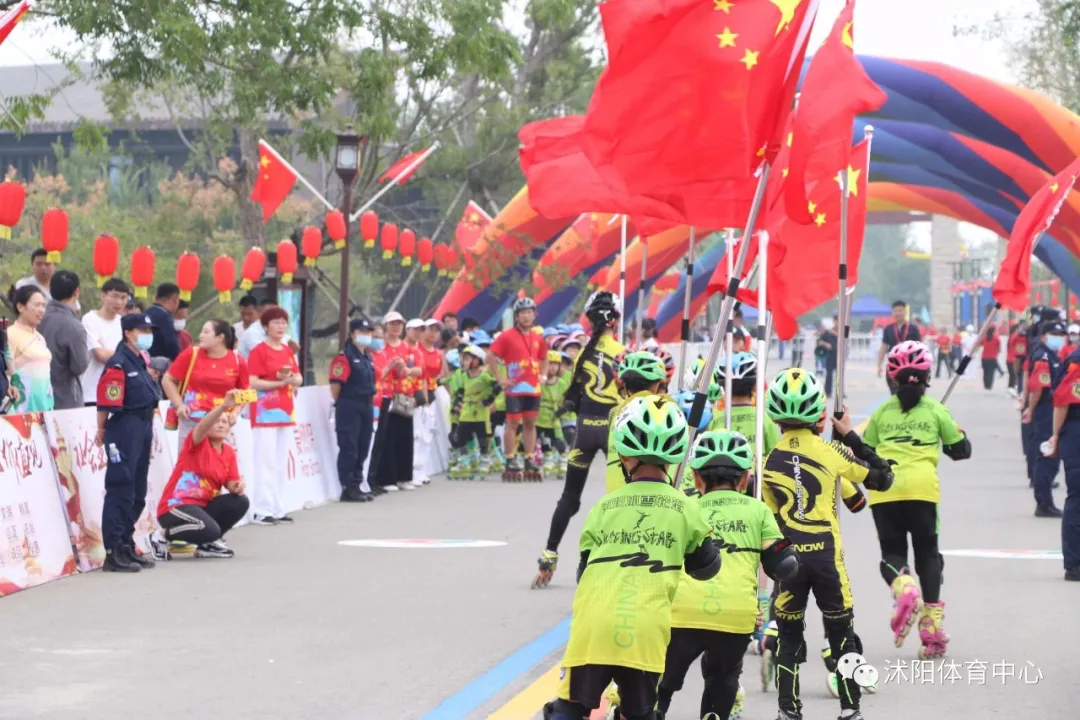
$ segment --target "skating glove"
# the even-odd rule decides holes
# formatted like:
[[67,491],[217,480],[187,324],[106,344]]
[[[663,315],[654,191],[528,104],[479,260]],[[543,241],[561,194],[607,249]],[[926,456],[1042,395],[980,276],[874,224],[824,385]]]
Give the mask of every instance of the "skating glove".
[[843,501],[848,510],[854,514],[864,509],[867,501],[865,493],[856,485],[852,484],[854,491],[851,495],[843,497]]
[[969,459],[972,453],[972,447],[969,438],[964,434],[960,441],[951,445],[947,445],[943,446],[943,452],[954,461]]

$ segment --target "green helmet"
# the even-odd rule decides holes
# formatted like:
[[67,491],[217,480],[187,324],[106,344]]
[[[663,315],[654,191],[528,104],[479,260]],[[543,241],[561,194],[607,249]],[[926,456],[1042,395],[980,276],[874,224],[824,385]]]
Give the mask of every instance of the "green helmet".
[[783,423],[812,425],[820,421],[826,409],[826,397],[815,376],[811,373],[800,368],[790,368],[780,372],[770,384],[766,402],[766,413],[774,421]]
[[651,465],[667,465],[680,462],[688,450],[688,425],[677,403],[669,397],[660,395],[646,395],[633,398],[620,410],[613,429],[615,450],[620,456],[640,458],[642,462]]
[[729,468],[744,471],[750,470],[752,466],[751,447],[745,436],[737,432],[724,430],[703,432],[697,439],[693,448],[690,465],[695,471],[707,468]]
[[[718,364],[714,369],[712,378],[707,390],[707,394],[709,402],[715,404],[723,397],[724,392],[723,371]],[[692,384],[696,389],[697,381],[704,366],[704,360],[700,359],[695,363],[693,370],[694,380]]]
[[618,368],[618,374],[620,378],[625,378],[629,375],[635,375],[648,382],[662,382],[667,378],[666,370],[662,361],[655,355],[650,352],[641,351],[627,354]]

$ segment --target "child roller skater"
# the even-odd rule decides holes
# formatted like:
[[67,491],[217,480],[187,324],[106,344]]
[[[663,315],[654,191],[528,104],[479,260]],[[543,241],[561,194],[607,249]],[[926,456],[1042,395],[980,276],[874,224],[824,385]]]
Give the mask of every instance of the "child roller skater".
[[591,295],[585,306],[585,314],[593,328],[593,334],[577,357],[564,404],[569,410],[578,414],[577,429],[573,446],[569,454],[566,478],[562,493],[553,514],[546,546],[538,560],[538,570],[532,583],[533,588],[546,587],[549,583],[558,563],[558,548],[570,520],[580,508],[581,497],[591,464],[596,455],[607,451],[610,411],[621,399],[616,382],[617,359],[623,355],[625,348],[615,338],[615,330],[621,318],[621,301],[618,296],[605,290]]
[[[779,582],[775,613],[777,632],[776,664],[779,712],[776,720],[802,720],[798,666],[807,660],[803,619],[811,592],[822,614],[832,656],[839,658],[857,649],[853,623],[853,600],[844,560],[835,503],[837,477],[878,490],[889,490],[893,477],[888,465],[867,448],[851,427],[849,416],[833,419],[834,427],[844,442],[822,440],[827,398],[813,374],[794,367],[777,374],[766,396],[766,413],[780,428],[781,438],[766,460],[763,473],[763,499],[775,515],[784,536],[792,541],[800,559],[797,577]],[[859,686],[852,680],[839,677],[841,720],[862,720]]]
[[557,414],[570,383],[569,376],[561,373],[562,358],[559,352],[549,349],[548,358],[547,373],[541,384],[541,400],[537,420],[538,435],[543,454],[543,470],[546,475],[563,479],[559,469],[567,448]]
[[454,441],[461,408],[463,384],[465,376],[465,371],[461,369],[460,350],[454,349],[447,352],[445,356],[446,365],[449,372],[445,379],[444,384],[451,399],[449,440],[450,450],[450,455],[448,471],[448,477],[452,478],[460,460],[460,454],[454,447]]
[[[624,400],[611,411],[610,422],[614,421],[622,407],[635,397],[661,393],[661,388],[666,378],[666,372],[658,357],[647,351],[629,353],[619,365],[617,382]],[[607,454],[606,491],[611,492],[625,485],[626,481],[621,471],[621,462],[614,444],[614,436],[609,433]]]
[[[456,468],[451,468],[450,479],[470,479],[483,476],[491,469],[488,464],[491,408],[501,389],[495,378],[484,368],[486,352],[474,346],[467,346],[460,354],[465,375],[462,384],[459,419],[452,443],[452,450],[457,453],[458,462]],[[479,456],[474,460],[463,452],[474,440]]]
[[584,720],[597,708],[610,681],[617,684],[620,698],[619,715],[626,720],[662,720],[663,714],[656,711],[657,691],[671,634],[671,606],[684,571],[696,580],[707,580],[717,575],[722,562],[696,502],[687,498],[671,485],[672,465],[679,463],[689,449],[686,421],[673,399],[658,394],[636,397],[624,406],[611,428],[627,484],[602,498],[587,516],[580,540],[579,583],[575,593],[569,641],[562,661],[561,685],[557,699],[543,707],[544,720]]
[[702,583],[683,575],[672,609],[672,632],[659,691],[658,709],[666,714],[674,693],[680,690],[689,667],[702,655],[702,672],[705,682],[699,717],[729,718],[735,714],[743,656],[755,630],[758,613],[758,566],[771,578],[782,581],[794,579],[798,571],[798,555],[783,537],[771,512],[764,503],[745,494],[754,460],[751,444],[739,433],[724,430],[704,432],[696,441],[689,464],[702,497],[696,501],[703,516],[712,528],[713,541],[725,555],[719,574],[711,580]]
[[[880,569],[885,582],[892,588],[894,609],[890,623],[896,647],[901,647],[912,626],[918,622],[921,645],[919,656],[924,659],[941,657],[946,654],[949,638],[943,627],[944,604],[940,596],[943,562],[938,543],[938,505],[940,497],[937,467],[941,451],[955,461],[971,457],[971,444],[946,407],[936,400],[925,396],[933,360],[928,348],[920,342],[908,341],[895,346],[887,357],[887,374],[897,388],[896,394],[872,413],[865,434],[865,443],[892,464],[896,482],[887,493],[871,491],[869,501],[877,530],[882,554]],[[908,537],[912,546],[917,583],[908,569]]]

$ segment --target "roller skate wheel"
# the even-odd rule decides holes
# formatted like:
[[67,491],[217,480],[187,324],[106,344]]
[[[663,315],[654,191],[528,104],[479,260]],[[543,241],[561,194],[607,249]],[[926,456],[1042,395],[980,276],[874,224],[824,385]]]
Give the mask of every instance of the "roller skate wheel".
[[540,589],[548,586],[552,578],[552,573],[540,571],[535,577],[531,585],[531,589]]

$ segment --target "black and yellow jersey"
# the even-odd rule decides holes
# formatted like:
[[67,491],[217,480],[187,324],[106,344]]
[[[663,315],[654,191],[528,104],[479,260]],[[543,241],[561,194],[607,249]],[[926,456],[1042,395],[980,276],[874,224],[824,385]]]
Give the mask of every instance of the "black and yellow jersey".
[[785,432],[777,445],[765,461],[763,499],[776,516],[780,529],[800,554],[819,552],[838,552],[841,547],[836,507],[837,479],[845,479],[853,483],[862,483],[870,472],[869,467],[854,456],[850,450],[838,441],[826,441],[807,428]]
[[573,382],[567,396],[575,399],[579,419],[601,419],[606,422],[613,407],[619,404],[622,399],[616,382],[619,358],[625,353],[625,347],[609,334],[605,334],[598,341],[593,352],[586,354],[584,349],[577,357],[573,375]]

